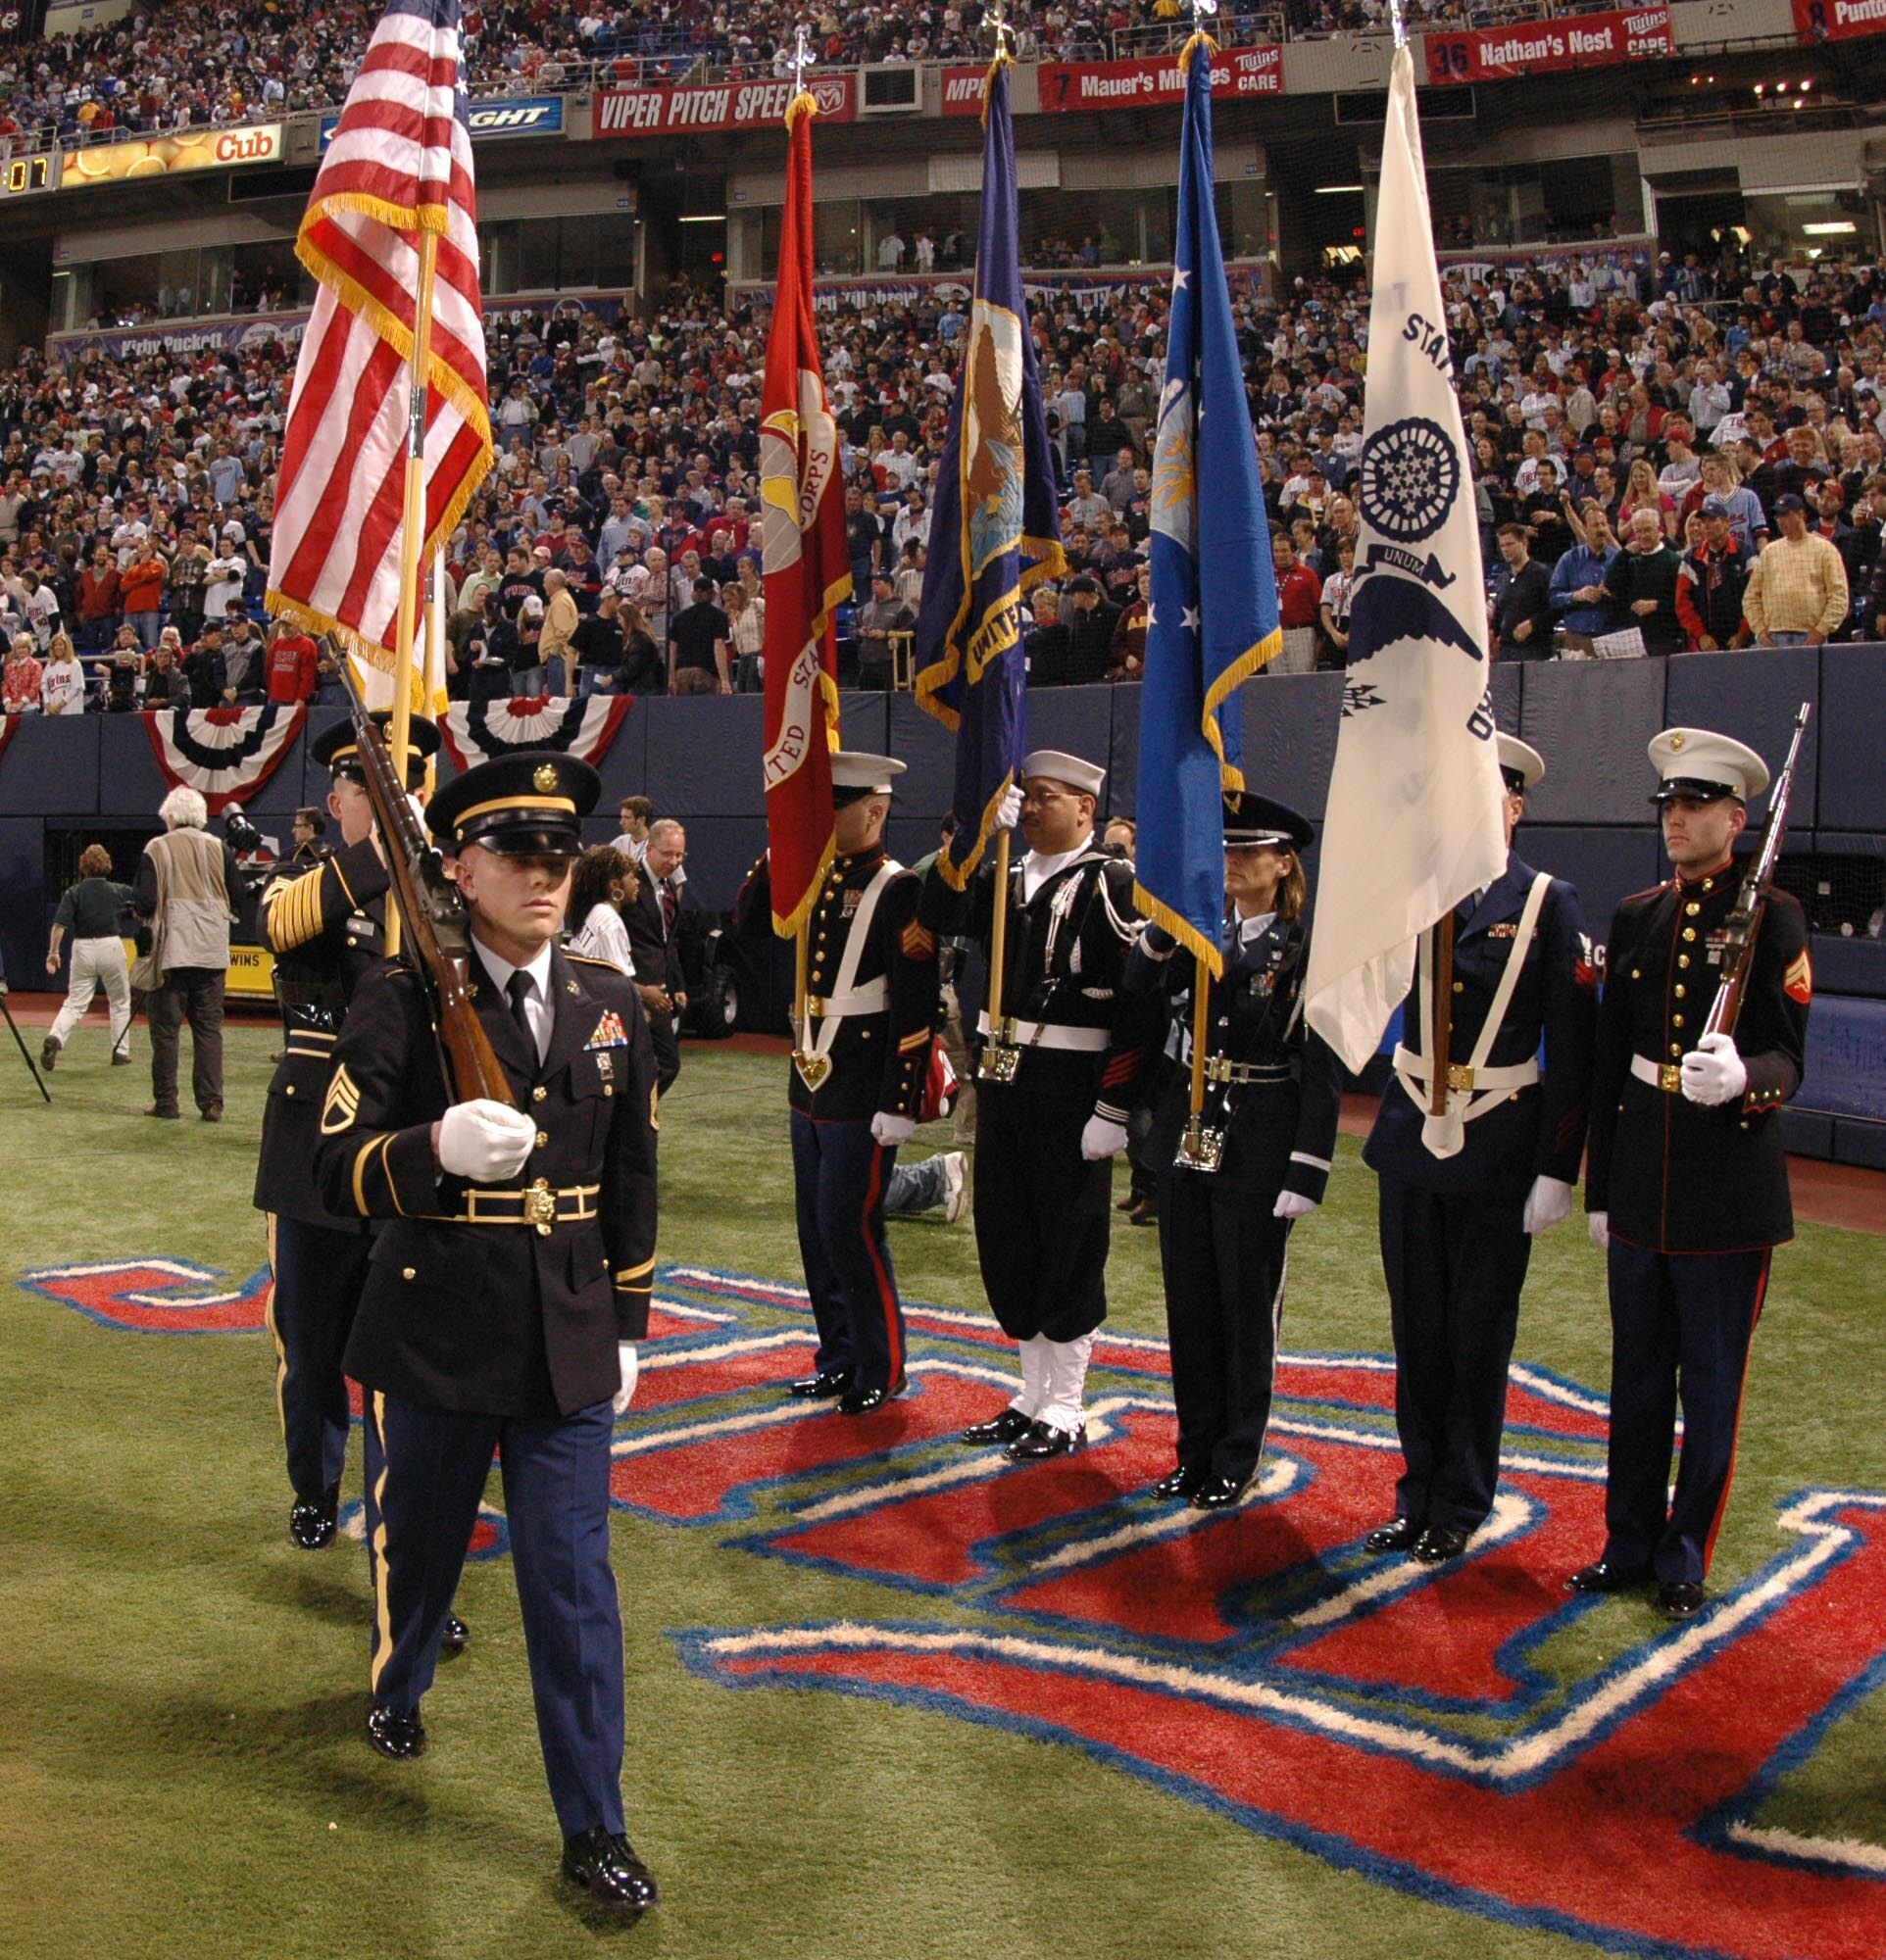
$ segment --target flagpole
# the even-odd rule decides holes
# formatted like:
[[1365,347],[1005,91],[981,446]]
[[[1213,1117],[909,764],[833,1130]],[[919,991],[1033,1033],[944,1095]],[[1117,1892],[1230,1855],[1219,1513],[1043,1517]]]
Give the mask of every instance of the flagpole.
[[1181,1160],[1199,1164],[1205,1159],[1203,1118],[1205,1095],[1206,1051],[1209,1038],[1212,976],[1202,960],[1195,963],[1189,1118],[1182,1142]]
[[1435,946],[1429,1017],[1429,1113],[1437,1118],[1446,1115],[1449,1089],[1452,1020],[1452,1004],[1456,923],[1455,913],[1451,908],[1433,927]]
[[[423,448],[438,234],[428,227],[420,233],[420,258],[411,374],[410,405],[400,564],[400,590],[396,628],[396,655],[389,744],[394,773],[403,787],[406,782],[410,748],[415,631],[418,607],[420,559],[424,523]],[[388,956],[397,956],[399,947],[397,908],[388,908],[384,946]]]

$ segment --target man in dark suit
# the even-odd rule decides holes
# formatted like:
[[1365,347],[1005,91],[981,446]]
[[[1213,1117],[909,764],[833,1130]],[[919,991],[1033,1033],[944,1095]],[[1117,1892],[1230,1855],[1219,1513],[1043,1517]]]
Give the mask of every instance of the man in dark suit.
[[382,1755],[407,1760],[426,1746],[421,1711],[495,1448],[501,1456],[508,1524],[545,1766],[564,1840],[563,1871],[595,1901],[633,1914],[655,1902],[656,1885],[624,1837],[620,1783],[624,1715],[620,1610],[608,1557],[612,1423],[632,1396],[654,1272],[656,1159],[654,1056],[630,983],[614,968],[558,951],[581,825],[601,787],[593,768],[565,755],[525,752],[478,764],[433,798],[426,822],[456,864],[470,926],[467,989],[509,1094],[454,1102],[439,1067],[427,999],[411,967],[387,966],[357,990],[323,1097],[315,1170],[330,1211],[380,1220],[344,1365],[366,1390],[371,1470],[366,1525],[376,1557],[370,1740]]
[[1404,1458],[1393,1520],[1368,1536],[1368,1547],[1435,1563],[1458,1556],[1492,1508],[1498,1477],[1509,1365],[1533,1235],[1566,1218],[1583,1150],[1590,1095],[1597,977],[1573,887],[1527,866],[1510,847],[1529,788],[1544,776],[1545,762],[1527,744],[1499,736],[1509,858],[1502,876],[1456,910],[1446,1115],[1430,1116],[1433,935],[1425,935],[1394,1069],[1363,1155],[1379,1177],[1379,1231],[1397,1361],[1396,1417]]
[[635,963],[636,983],[646,1013],[657,1065],[659,1093],[666,1094],[681,1069],[676,1025],[687,1004],[684,972],[674,935],[686,850],[685,829],[675,818],[661,818],[650,825],[642,861],[644,871],[635,900],[623,908],[623,918]]

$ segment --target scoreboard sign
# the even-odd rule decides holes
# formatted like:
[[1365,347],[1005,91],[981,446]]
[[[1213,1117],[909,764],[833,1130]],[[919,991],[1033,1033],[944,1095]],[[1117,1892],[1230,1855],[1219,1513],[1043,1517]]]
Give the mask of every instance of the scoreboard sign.
[[59,180],[58,155],[53,152],[40,152],[8,159],[0,169],[0,186],[9,197],[50,190],[57,187]]
[[1669,7],[1661,5],[1635,10],[1553,17],[1516,23],[1511,26],[1455,32],[1425,32],[1422,36],[1429,85],[1463,84],[1672,56],[1674,47]]
[[279,122],[197,131],[85,147],[66,154],[60,187],[69,189],[195,172],[280,162],[283,152],[282,126]]
[[[645,137],[676,132],[783,126],[784,114],[796,90],[791,80],[759,79],[703,86],[652,87],[600,92],[594,100],[592,128],[596,138]],[[820,118],[828,122],[852,122],[855,118],[852,75],[844,74],[808,79],[807,88],[817,101]]]

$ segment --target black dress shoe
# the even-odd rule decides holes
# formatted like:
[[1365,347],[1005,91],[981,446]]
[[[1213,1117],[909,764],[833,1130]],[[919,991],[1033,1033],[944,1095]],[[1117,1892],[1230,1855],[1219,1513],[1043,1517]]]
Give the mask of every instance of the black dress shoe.
[[907,1377],[901,1375],[896,1381],[883,1388],[868,1389],[851,1389],[841,1397],[838,1405],[841,1413],[847,1416],[859,1416],[873,1411],[903,1393],[908,1386]]
[[1011,1405],[989,1421],[970,1426],[960,1433],[959,1441],[973,1446],[1012,1444],[1026,1435],[1031,1426],[1030,1418]]
[[794,1380],[788,1384],[788,1394],[794,1397],[804,1399],[825,1399],[843,1395],[851,1388],[851,1377],[849,1371],[830,1370],[817,1372],[811,1376]]
[[1625,1571],[1602,1558],[1570,1574],[1565,1583],[1565,1590],[1585,1594],[1607,1594],[1629,1589],[1642,1583],[1645,1576],[1641,1571]]
[[1469,1534],[1449,1528],[1430,1526],[1422,1531],[1410,1549],[1411,1557],[1423,1564],[1438,1564],[1460,1557],[1466,1547]]
[[1069,1432],[1035,1419],[1027,1424],[1026,1431],[1008,1445],[1003,1453],[1012,1461],[1043,1460],[1068,1453],[1081,1446],[1086,1439],[1084,1422]]
[[1387,1524],[1368,1533],[1364,1542],[1365,1549],[1378,1553],[1411,1550],[1422,1534],[1423,1527],[1402,1516],[1398,1516]]
[[1211,1476],[1202,1481],[1191,1496],[1192,1507],[1204,1511],[1225,1509],[1236,1503],[1246,1487],[1247,1480],[1236,1480],[1221,1476]]
[[563,1874],[585,1890],[592,1902],[628,1914],[637,1915],[658,1903],[659,1891],[654,1878],[622,1834],[611,1834],[599,1827],[566,1839],[562,1861]]
[[314,1499],[297,1499],[291,1508],[289,1527],[291,1541],[301,1549],[311,1551],[322,1549],[331,1543],[336,1533],[339,1491],[335,1485]]
[[1161,1499],[1190,1497],[1207,1480],[1209,1473],[1189,1466],[1181,1465],[1151,1487],[1150,1494]]
[[1702,1584],[1695,1582],[1665,1582],[1660,1585],[1658,1602],[1660,1611],[1670,1621],[1686,1621],[1695,1617],[1705,1604],[1705,1590]]
[[379,1754],[395,1760],[411,1760],[421,1755],[426,1747],[426,1734],[418,1709],[402,1710],[376,1704],[370,1709],[366,1725],[369,1741]]
[[441,1637],[440,1648],[442,1657],[451,1658],[461,1654],[471,1642],[472,1637],[470,1627],[455,1613],[450,1613]]

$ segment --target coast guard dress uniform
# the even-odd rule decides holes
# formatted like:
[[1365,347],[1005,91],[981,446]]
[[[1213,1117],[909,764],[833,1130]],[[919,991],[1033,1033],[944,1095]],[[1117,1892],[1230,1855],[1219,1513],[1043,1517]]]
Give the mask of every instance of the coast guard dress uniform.
[[[1162,991],[1180,1036],[1177,1066],[1156,1108],[1148,1154],[1159,1167],[1159,1228],[1177,1425],[1177,1466],[1154,1491],[1209,1510],[1234,1502],[1257,1470],[1270,1414],[1290,1234],[1295,1220],[1321,1203],[1329,1175],[1340,1110],[1341,1062],[1297,1011],[1309,953],[1305,924],[1290,905],[1251,918],[1230,906],[1223,931],[1224,975],[1210,987],[1204,1151],[1178,1161],[1190,1113],[1191,1043],[1197,961],[1157,925],[1148,926],[1129,962],[1126,985]],[[1280,802],[1249,793],[1226,800],[1226,852],[1268,846],[1301,854],[1315,838],[1309,821]]]
[[[564,1870],[604,1902],[639,1911],[655,1887],[622,1838],[623,1680],[620,1608],[609,1554],[613,1414],[633,1387],[633,1344],[647,1331],[656,1215],[655,1062],[637,993],[613,966],[566,956],[554,943],[568,872],[552,924],[530,961],[516,968],[490,949],[475,895],[466,982],[516,1106],[485,1101],[449,1105],[423,991],[408,967],[385,967],[360,988],[337,1048],[323,1113],[316,1168],[330,1207],[380,1220],[345,1364],[366,1389],[381,1453],[366,1515],[376,1557],[370,1738],[382,1754],[409,1758],[426,1745],[420,1711],[495,1448],[500,1452],[507,1518],[546,1773],[565,1842]],[[528,752],[485,762],[458,777],[431,801],[426,821],[443,848],[497,879],[482,853],[531,861],[574,859],[599,785],[594,769],[567,756]],[[441,1167],[462,1154],[515,1166],[486,1179]]]
[[[271,1275],[269,1325],[276,1350],[276,1393],[292,1498],[290,1539],[303,1549],[320,1549],[333,1539],[350,1416],[342,1359],[367,1269],[372,1226],[353,1206],[338,1216],[324,1204],[314,1171],[322,1102],[342,1022],[358,984],[382,957],[387,868],[370,834],[348,844],[343,835],[337,850],[282,866],[262,891],[260,920],[263,940],[274,956],[274,987],[283,1026],[283,1052],[269,1086],[253,1202],[269,1215]],[[314,742],[312,754],[333,776],[336,797],[357,795],[363,820],[367,809],[358,749],[352,723],[342,719]],[[434,723],[416,716],[411,722],[411,780],[416,788],[440,739]]]
[[[1090,1124],[1117,1134],[1112,1149],[1124,1148],[1125,1124],[1161,1020],[1157,1000],[1122,988],[1126,959],[1139,932],[1131,865],[1099,850],[1090,827],[1073,848],[1045,857],[1030,850],[1011,868],[1000,1007],[1015,1024],[1009,1077],[980,1075],[972,1202],[980,1272],[995,1318],[1020,1348],[1021,1387],[1007,1410],[964,1433],[971,1444],[1001,1443],[1017,1460],[1058,1455],[1084,1442],[1083,1392],[1094,1334],[1106,1317],[1105,1271],[1110,1233],[1111,1161],[1083,1153]],[[933,866],[925,881],[922,918],[941,936],[964,934],[991,947],[995,879],[991,862],[958,894]],[[1060,752],[1036,751],[1022,760],[1022,777],[1094,798],[1106,779],[1103,768]],[[986,1011],[978,1020],[986,1051],[991,1031]]]
[[1379,1235],[1396,1355],[1396,1417],[1404,1460],[1393,1520],[1368,1536],[1371,1550],[1406,1550],[1426,1563],[1456,1557],[1491,1510],[1497,1484],[1509,1367],[1533,1235],[1567,1217],[1584,1146],[1590,1098],[1597,975],[1573,887],[1528,866],[1510,847],[1525,794],[1546,768],[1536,751],[1503,733],[1498,752],[1507,789],[1508,862],[1500,878],[1457,909],[1447,1115],[1429,1117],[1432,933],[1423,936],[1415,983],[1404,1009],[1413,1038],[1400,1046],[1363,1156],[1379,1178]]
[[[885,853],[880,821],[863,847],[835,856],[818,893],[808,924],[808,1022],[788,1082],[798,1239],[819,1338],[813,1375],[791,1384],[791,1394],[804,1398],[836,1397],[847,1415],[867,1414],[906,1387],[903,1318],[883,1220],[883,1201],[898,1148],[914,1130],[939,1007],[935,936],[917,917],[921,883]],[[841,751],[832,756],[833,802],[840,808],[890,796],[905,764],[887,757]],[[752,902],[769,904],[769,868],[764,861],[756,873]]]
[[[1727,1498],[1752,1337],[1766,1292],[1772,1250],[1794,1236],[1787,1167],[1775,1112],[1801,1084],[1812,985],[1805,915],[1795,899],[1777,889],[1768,894],[1734,1039],[1705,1032],[1719,980],[1722,935],[1741,884],[1725,843],[1716,861],[1682,863],[1667,883],[1622,901],[1612,927],[1600,1022],[1586,1200],[1596,1241],[1606,1248],[1613,1339],[1606,1544],[1601,1559],[1571,1577],[1573,1590],[1605,1592],[1655,1579],[1665,1614],[1683,1620],[1698,1610]],[[1671,820],[1694,824],[1712,809],[1740,808],[1766,787],[1769,771],[1752,749],[1707,730],[1671,729],[1649,745],[1671,857],[1678,858]],[[1673,1497],[1667,1485],[1679,1400],[1684,1431]]]

